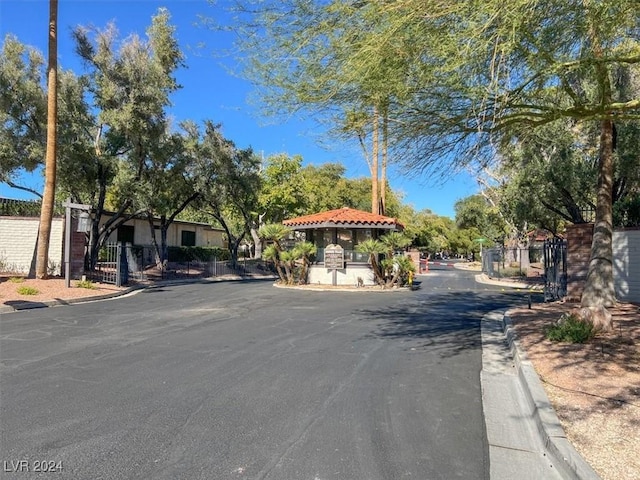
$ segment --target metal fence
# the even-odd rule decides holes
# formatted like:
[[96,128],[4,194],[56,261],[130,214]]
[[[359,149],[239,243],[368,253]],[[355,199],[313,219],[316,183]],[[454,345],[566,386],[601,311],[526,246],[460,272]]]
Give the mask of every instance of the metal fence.
[[544,287],[544,293],[545,301],[552,301],[560,299],[566,295],[567,287],[567,246],[565,240],[557,239],[545,240],[544,245],[538,245],[527,248],[501,248],[483,249],[482,254],[482,272],[493,278],[507,278],[521,280],[532,285],[539,285]]
[[156,260],[155,249],[151,246],[142,246],[119,243],[105,245],[101,250],[99,260],[94,271],[87,273],[89,277],[101,282],[115,284],[119,286],[134,282],[150,282],[171,279],[191,279],[218,277],[228,275],[235,275],[243,277],[269,275],[273,274],[275,268],[266,261],[243,258],[239,259],[234,266],[230,260],[219,260],[215,258],[205,261],[196,259],[192,260],[174,260],[170,258],[160,266]]
[[525,248],[494,248],[482,250],[482,269],[484,273],[493,278],[515,278],[542,279],[544,275],[543,246],[532,246]]
[[553,301],[558,300],[566,296],[567,290],[567,244],[566,240],[553,238],[545,241],[543,249],[544,255],[545,280],[544,291],[545,301]]

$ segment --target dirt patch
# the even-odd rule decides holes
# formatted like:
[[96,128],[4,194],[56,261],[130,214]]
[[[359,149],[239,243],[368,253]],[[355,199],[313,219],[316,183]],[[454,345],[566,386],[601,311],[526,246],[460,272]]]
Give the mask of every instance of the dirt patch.
[[[126,288],[120,288],[110,284],[92,283],[93,289],[79,287],[77,281],[71,281],[71,288],[65,288],[65,279],[55,278],[43,280],[39,279],[26,279],[22,277],[12,277],[4,275],[0,277],[0,305],[13,306],[21,302],[41,302],[53,300],[67,300],[102,295],[122,292]],[[20,293],[20,288],[25,289],[25,287],[36,294],[28,294]],[[21,281],[16,281],[16,279],[21,279]]]
[[586,344],[572,344],[551,342],[545,338],[543,330],[573,308],[575,303],[557,303],[534,305],[532,309],[514,309],[509,312],[522,347],[533,364],[568,437],[576,449],[604,480],[634,480],[640,478],[640,362],[640,306],[632,304],[619,304],[610,310],[613,320],[614,332],[600,334]]

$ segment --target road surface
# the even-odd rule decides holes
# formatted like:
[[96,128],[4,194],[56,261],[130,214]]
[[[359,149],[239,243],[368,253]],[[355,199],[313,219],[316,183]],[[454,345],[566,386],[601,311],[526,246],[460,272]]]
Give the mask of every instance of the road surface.
[[115,300],[10,313],[0,317],[0,414],[2,478],[127,479],[270,479],[275,480],[488,479],[489,463],[480,387],[481,354],[480,319],[487,311],[524,301],[524,296],[474,282],[473,273],[444,270],[421,276],[422,288],[415,292],[319,292],[274,288],[270,282],[202,283],[160,287]]

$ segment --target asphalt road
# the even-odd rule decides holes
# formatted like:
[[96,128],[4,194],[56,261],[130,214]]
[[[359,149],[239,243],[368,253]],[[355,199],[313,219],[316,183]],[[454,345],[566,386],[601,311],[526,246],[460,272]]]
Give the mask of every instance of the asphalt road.
[[421,290],[377,293],[304,291],[275,288],[268,282],[238,282],[168,286],[113,300],[11,313],[0,317],[0,463],[2,478],[127,479],[271,479],[276,480],[481,479],[489,477],[488,448],[482,410],[480,381],[481,359],[480,319],[487,311],[524,301],[524,295],[474,283],[472,273],[441,270],[419,277],[423,281]]

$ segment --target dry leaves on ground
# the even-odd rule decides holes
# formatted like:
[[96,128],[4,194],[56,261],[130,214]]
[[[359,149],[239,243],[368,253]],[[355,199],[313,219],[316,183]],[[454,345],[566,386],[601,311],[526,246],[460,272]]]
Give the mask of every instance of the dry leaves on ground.
[[509,312],[522,347],[533,364],[568,437],[576,449],[604,480],[637,480],[640,476],[640,372],[640,307],[633,304],[620,304],[610,310],[613,316],[614,332],[601,334],[587,344],[572,344],[551,342],[544,337],[544,329],[577,305],[559,302],[539,305],[534,305],[532,309],[514,309]]

